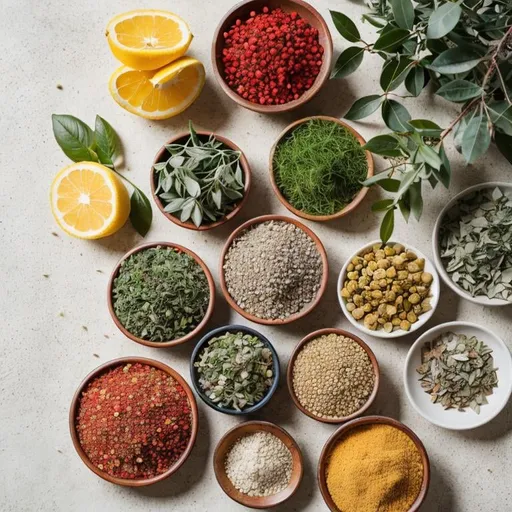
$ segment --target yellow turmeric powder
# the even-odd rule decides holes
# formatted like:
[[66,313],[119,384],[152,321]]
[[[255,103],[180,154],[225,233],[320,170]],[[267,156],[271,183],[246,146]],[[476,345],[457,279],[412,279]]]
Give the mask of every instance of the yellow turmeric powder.
[[423,478],[423,467],[421,455],[410,437],[399,429],[389,425],[379,424],[357,427],[349,431],[332,450],[326,469],[326,481],[330,495],[341,512],[407,512],[419,494]]

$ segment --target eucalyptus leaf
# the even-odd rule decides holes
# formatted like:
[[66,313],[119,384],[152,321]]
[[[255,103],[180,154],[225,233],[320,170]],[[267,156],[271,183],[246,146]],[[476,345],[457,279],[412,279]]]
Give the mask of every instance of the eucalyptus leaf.
[[356,100],[349,110],[345,115],[345,118],[349,120],[358,120],[366,117],[370,115],[378,109],[381,104],[383,100],[382,96],[378,95],[369,95]]
[[487,151],[491,141],[491,137],[487,122],[487,118],[482,115],[478,115],[471,120],[466,128],[462,137],[462,154],[468,163],[473,163],[482,155]]
[[394,209],[389,209],[383,218],[380,229],[380,237],[383,243],[386,243],[390,238],[394,230]]
[[94,150],[94,134],[90,127],[82,121],[71,115],[62,115],[52,114],[53,133],[57,142],[65,154],[74,162],[86,161],[99,162],[98,156]]
[[512,164],[512,136],[507,135],[503,133],[496,132],[494,138],[496,144],[499,150],[502,154],[508,161],[508,162]]
[[462,14],[462,10],[458,3],[448,1],[436,9],[430,17],[428,22],[427,35],[427,39],[438,39],[444,36],[454,29],[458,22]]
[[403,58],[399,60],[389,60],[384,66],[381,74],[380,81],[381,88],[385,91],[391,91],[397,88],[406,78],[409,69],[413,64],[411,60],[406,58]]
[[352,20],[347,16],[342,13],[335,11],[330,11],[331,16],[335,26],[340,35],[350,42],[358,42],[360,39],[360,34],[356,26]]
[[422,183],[420,179],[419,181],[415,182],[411,185],[409,189],[410,199],[410,204],[411,212],[418,222],[420,220],[423,210],[423,201],[422,197],[421,186]]
[[490,115],[492,121],[497,128],[501,131],[507,135],[512,136],[512,104],[510,104],[505,101],[498,101],[487,105],[487,108]]
[[438,137],[442,134],[442,129],[438,125],[432,121],[423,119],[408,120],[408,124],[413,127],[416,132],[421,135],[425,137]]
[[409,29],[409,30],[413,28],[415,15],[414,12],[414,8],[411,0],[390,0],[392,10],[395,20],[399,27],[405,29]]
[[405,86],[409,93],[414,96],[418,96],[424,88],[425,82],[425,72],[423,67],[419,66],[416,66],[410,69],[405,79]]
[[463,102],[481,95],[483,91],[480,86],[467,80],[458,79],[450,82],[437,89],[436,94],[452,102]]
[[385,211],[389,209],[393,204],[393,199],[383,199],[372,204],[371,209],[374,212]]
[[418,160],[424,162],[430,166],[436,169],[440,169],[442,162],[441,158],[437,152],[431,147],[425,144],[421,144],[418,148]]
[[429,68],[442,74],[454,74],[463,73],[472,69],[482,61],[482,57],[474,51],[470,50],[463,50],[459,48],[451,48],[440,54],[432,63]]
[[396,157],[402,156],[402,153],[399,147],[398,140],[391,135],[379,135],[369,140],[363,147],[363,149],[370,151],[373,153],[383,156]]
[[382,117],[388,128],[396,132],[406,132],[411,129],[407,122],[412,118],[406,108],[395,100],[385,100],[382,106]]
[[410,32],[407,30],[399,28],[395,28],[385,33],[380,36],[375,43],[373,49],[376,51],[391,52],[395,50],[401,46],[410,36]]
[[380,187],[389,192],[398,192],[398,191],[400,187],[400,181],[396,179],[389,178],[378,181],[378,184]]
[[342,78],[354,72],[361,64],[363,60],[364,53],[364,49],[361,47],[354,46],[348,48],[342,52],[338,58],[333,71],[330,78]]

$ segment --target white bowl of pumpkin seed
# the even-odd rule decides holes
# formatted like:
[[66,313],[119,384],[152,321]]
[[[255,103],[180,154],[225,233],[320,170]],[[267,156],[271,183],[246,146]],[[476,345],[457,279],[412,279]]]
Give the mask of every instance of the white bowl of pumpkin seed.
[[409,400],[416,411],[430,422],[443,428],[454,430],[468,430],[482,426],[498,415],[506,406],[512,393],[512,357],[510,351],[504,341],[487,328],[468,322],[455,321],[438,325],[430,329],[420,336],[410,349],[406,359],[404,370],[404,387]]
[[395,338],[404,336],[421,328],[432,316],[438,304],[440,292],[439,276],[433,263],[420,251],[414,247],[398,242],[388,242],[384,244],[378,240],[367,244],[356,252],[345,262],[338,279],[338,299],[343,312],[352,325],[368,335],[383,338]]
[[469,187],[452,198],[441,211],[435,223],[432,240],[434,259],[436,267],[445,283],[462,298],[484,306],[512,306],[512,184],[504,182],[486,182]]

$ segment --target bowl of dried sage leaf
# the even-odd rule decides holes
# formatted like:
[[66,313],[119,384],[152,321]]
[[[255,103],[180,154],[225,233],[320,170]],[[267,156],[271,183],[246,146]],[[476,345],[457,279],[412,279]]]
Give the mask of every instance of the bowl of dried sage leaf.
[[459,321],[440,324],[424,333],[412,346],[406,358],[404,374],[404,386],[408,399],[419,414],[432,423],[444,428],[454,430],[468,430],[482,426],[497,416],[506,406],[512,393],[512,356],[506,344],[496,334],[484,327],[472,323]]
[[461,297],[472,302],[486,306],[503,306],[512,305],[512,184],[503,182],[487,182],[470,187],[458,194],[443,208],[436,221],[432,238],[435,264],[439,273],[447,285]]

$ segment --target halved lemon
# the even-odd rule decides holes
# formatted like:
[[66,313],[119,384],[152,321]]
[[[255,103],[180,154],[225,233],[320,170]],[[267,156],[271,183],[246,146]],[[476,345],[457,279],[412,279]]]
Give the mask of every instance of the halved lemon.
[[64,231],[73,236],[84,239],[95,239],[105,237],[114,233],[124,225],[130,213],[130,200],[127,190],[119,178],[108,168],[97,163],[89,162],[80,162],[65,167],[56,176],[51,186],[50,198],[52,212],[57,222]]
[[145,118],[156,120],[169,118],[181,113],[195,101],[201,92],[205,82],[205,72],[203,64],[199,61],[190,57],[183,57],[156,72],[136,70],[122,65],[112,74],[109,84],[110,93],[118,104],[130,112]]
[[153,70],[164,66],[185,54],[193,38],[187,23],[177,15],[167,11],[146,9],[132,11],[121,14],[110,20],[106,30],[107,39],[114,56],[124,64],[134,69],[147,70]]

